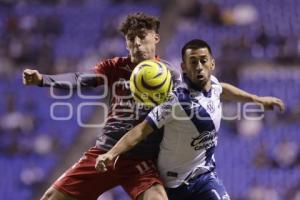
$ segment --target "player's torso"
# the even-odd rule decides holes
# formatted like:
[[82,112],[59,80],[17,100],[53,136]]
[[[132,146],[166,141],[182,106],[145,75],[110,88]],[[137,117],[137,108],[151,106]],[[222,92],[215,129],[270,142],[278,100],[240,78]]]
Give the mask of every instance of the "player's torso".
[[213,154],[215,147],[217,144],[217,132],[220,126],[222,107],[221,109],[218,87],[213,85],[211,90],[210,95],[206,96],[200,91],[191,90],[190,97],[186,97],[187,94],[176,94],[180,105],[176,106],[173,114],[177,117],[169,123],[164,126],[164,136],[160,146],[159,163],[158,163],[161,175],[164,180],[169,187],[178,186],[192,170],[197,167],[201,167],[205,170],[211,170],[214,166]]
[[[109,92],[110,98],[108,108],[108,115],[103,130],[103,134],[98,138],[97,142],[97,146],[104,150],[108,150],[125,134],[139,123],[146,117],[150,110],[135,103],[130,91],[129,85],[129,81],[131,73],[134,67],[133,65],[124,62],[117,66],[113,74],[110,78],[109,83]],[[148,139],[142,142],[129,152],[126,154],[129,155],[139,157],[141,156],[146,157],[153,157],[157,155],[159,150],[159,144],[162,138],[161,134],[152,134]]]
[[136,123],[138,123],[142,117],[144,117],[148,112],[148,111],[139,107],[135,102],[131,95],[129,85],[129,81],[130,77],[133,67],[128,65],[129,64],[124,64],[124,66],[118,66],[118,68],[115,72],[112,78],[111,84],[109,84],[109,92],[110,96],[109,105],[108,115],[105,127],[104,129],[105,133],[113,132],[122,133],[126,132],[134,127]]

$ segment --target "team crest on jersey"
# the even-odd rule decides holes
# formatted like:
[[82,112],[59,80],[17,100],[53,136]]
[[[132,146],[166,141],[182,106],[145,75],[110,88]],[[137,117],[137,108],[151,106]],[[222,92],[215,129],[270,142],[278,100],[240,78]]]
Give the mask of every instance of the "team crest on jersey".
[[116,83],[116,85],[121,85],[121,86],[125,88],[123,89],[129,89],[130,87],[130,82],[127,80],[123,78],[120,78]]
[[211,113],[215,112],[215,106],[212,100],[210,100],[209,102],[208,100],[207,107],[207,111]]

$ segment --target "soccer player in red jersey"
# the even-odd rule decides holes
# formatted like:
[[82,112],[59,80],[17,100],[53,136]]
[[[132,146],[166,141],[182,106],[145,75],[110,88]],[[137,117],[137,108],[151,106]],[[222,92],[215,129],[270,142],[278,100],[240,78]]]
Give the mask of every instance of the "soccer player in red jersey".
[[127,48],[129,52],[129,56],[104,60],[93,68],[93,73],[89,74],[83,73],[74,73],[55,75],[48,75],[40,74],[37,70],[25,69],[23,73],[23,81],[25,85],[36,85],[44,87],[48,87],[53,86],[59,88],[77,87],[77,81],[81,87],[90,86],[98,86],[106,83],[111,95],[108,118],[104,127],[103,132],[96,141],[96,145],[87,151],[83,157],[73,166],[66,171],[61,177],[56,180],[43,196],[41,200],[95,200],[104,192],[116,186],[121,185],[125,191],[129,194],[132,199],[144,199],[159,200],[168,199],[158,175],[156,167],[156,159],[158,154],[161,138],[160,134],[153,134],[153,136],[143,143],[119,158],[112,170],[108,173],[98,173],[95,169],[95,165],[97,156],[106,152],[127,132],[145,118],[149,110],[137,106],[134,102],[133,98],[128,98],[130,95],[128,80],[134,67],[141,61],[149,59],[159,59],[156,55],[156,46],[160,39],[158,32],[160,23],[157,18],[141,13],[137,13],[127,16],[121,27],[121,32],[124,34]]

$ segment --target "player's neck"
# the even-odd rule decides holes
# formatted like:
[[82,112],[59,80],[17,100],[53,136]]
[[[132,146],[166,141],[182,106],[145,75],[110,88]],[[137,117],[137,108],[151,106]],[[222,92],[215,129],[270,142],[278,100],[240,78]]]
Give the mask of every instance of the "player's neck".
[[211,81],[209,78],[207,82],[201,85],[201,83],[195,82],[193,82],[185,73],[184,75],[184,80],[189,86],[190,87],[191,87],[196,90],[204,91],[205,92],[209,92],[211,88]]
[[142,60],[137,60],[132,57],[130,57],[131,62],[135,65],[136,65],[145,60],[159,60],[159,57],[155,55],[153,56],[152,56],[146,59]]
[[208,80],[206,84],[204,85],[202,90],[206,91],[204,92],[209,92],[211,88],[211,80]]

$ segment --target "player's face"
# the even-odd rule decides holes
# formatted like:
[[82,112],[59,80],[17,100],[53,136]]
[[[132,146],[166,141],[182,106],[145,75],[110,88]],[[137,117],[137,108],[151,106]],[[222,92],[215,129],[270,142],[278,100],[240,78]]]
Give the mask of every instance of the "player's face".
[[210,83],[210,78],[212,70],[214,70],[215,66],[215,62],[208,50],[207,48],[200,48],[198,49],[187,49],[185,53],[185,58],[183,63],[182,64],[182,68],[183,70],[192,82],[197,85],[201,88],[205,87],[206,85]]
[[154,30],[140,29],[142,30],[134,31],[129,31],[126,36],[126,42],[127,48],[129,51],[131,57],[131,61],[134,63],[138,63],[145,60],[150,59],[154,59],[155,57],[156,45],[159,41],[159,36]]

